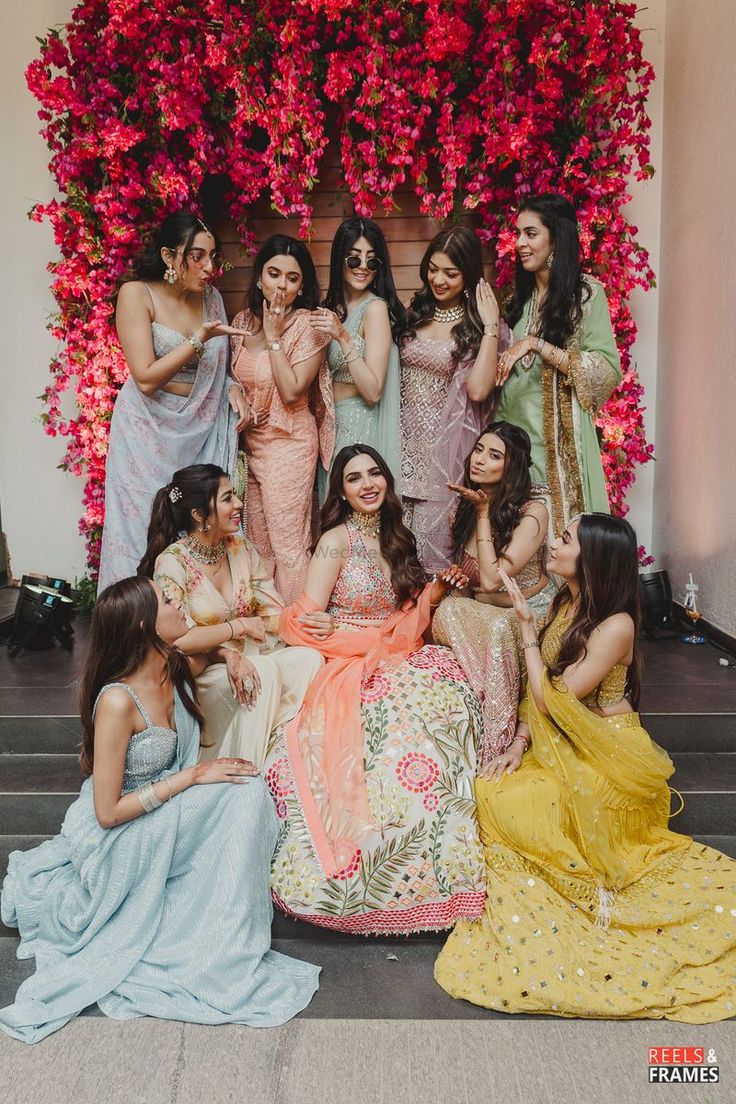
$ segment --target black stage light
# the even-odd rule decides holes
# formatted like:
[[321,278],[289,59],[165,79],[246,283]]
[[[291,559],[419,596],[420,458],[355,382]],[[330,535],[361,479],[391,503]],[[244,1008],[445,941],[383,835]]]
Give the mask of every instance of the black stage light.
[[23,648],[45,648],[51,646],[54,639],[58,640],[67,651],[72,649],[74,631],[71,621],[73,610],[73,600],[70,595],[71,587],[65,580],[48,576],[23,575],[16,607],[12,632],[8,642],[8,654],[13,657]]
[[671,586],[667,571],[657,571],[639,575],[644,631],[648,637],[655,638],[664,631],[665,635],[675,635],[678,631],[674,616]]

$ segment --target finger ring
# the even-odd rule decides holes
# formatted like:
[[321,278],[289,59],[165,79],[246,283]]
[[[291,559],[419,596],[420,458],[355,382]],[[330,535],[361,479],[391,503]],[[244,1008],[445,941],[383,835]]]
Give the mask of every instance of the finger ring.
[[245,692],[249,694],[253,692],[255,688],[254,680],[250,677],[243,678],[243,688]]
[[273,314],[278,315],[280,315],[281,311],[281,307],[274,307],[273,310]]

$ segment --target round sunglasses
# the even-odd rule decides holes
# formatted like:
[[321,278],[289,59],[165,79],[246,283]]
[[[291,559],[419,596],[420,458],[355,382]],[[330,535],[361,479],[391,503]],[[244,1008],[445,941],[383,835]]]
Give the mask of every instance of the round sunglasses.
[[348,269],[353,270],[364,267],[369,271],[374,272],[380,268],[382,263],[380,259],[375,257],[368,257],[364,263],[361,257],[352,254],[345,257],[345,264]]

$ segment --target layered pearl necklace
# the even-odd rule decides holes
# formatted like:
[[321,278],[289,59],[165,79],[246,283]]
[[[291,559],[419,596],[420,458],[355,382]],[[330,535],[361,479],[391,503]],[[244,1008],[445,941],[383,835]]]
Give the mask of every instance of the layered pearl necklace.
[[465,313],[464,308],[460,303],[454,306],[446,309],[435,307],[433,319],[442,324],[456,323],[463,319]]
[[226,541],[222,539],[214,545],[210,545],[199,540],[190,534],[185,538],[184,543],[193,559],[197,562],[206,565],[213,566],[221,561],[226,553]]

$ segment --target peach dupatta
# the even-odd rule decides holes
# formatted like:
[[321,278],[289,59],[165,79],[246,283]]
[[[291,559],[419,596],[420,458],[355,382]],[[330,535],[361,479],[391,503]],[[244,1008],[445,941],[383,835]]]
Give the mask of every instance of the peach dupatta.
[[286,735],[291,766],[308,828],[323,870],[329,878],[345,869],[355,858],[361,837],[373,827],[364,774],[364,744],[361,708],[361,686],[381,663],[399,664],[422,645],[422,636],[430,621],[430,585],[426,586],[414,608],[396,611],[379,626],[368,626],[357,631],[338,628],[326,641],[316,641],[297,620],[301,615],[321,609],[306,593],[281,613],[280,634],[291,645],[306,645],[320,651],[328,661],[310,685],[299,713],[287,726]]

